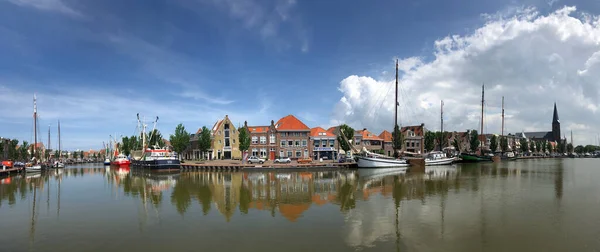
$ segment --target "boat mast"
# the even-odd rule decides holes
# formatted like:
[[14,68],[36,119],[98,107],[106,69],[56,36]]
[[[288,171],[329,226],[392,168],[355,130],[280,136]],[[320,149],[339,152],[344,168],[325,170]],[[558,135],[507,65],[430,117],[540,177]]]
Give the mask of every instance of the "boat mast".
[[[395,131],[398,125],[397,123],[397,119],[398,101],[398,58],[396,61],[396,65],[395,86],[395,100],[394,123],[392,131],[393,129],[394,134],[399,133],[401,133]],[[393,143],[392,145],[394,150],[394,156],[396,156],[397,146]],[[394,141],[397,136],[393,136],[392,142],[393,141]]]
[[[47,149],[51,148],[51,144],[50,133],[50,129],[51,125],[49,125],[48,132],[48,144],[46,149]],[[49,155],[48,156],[49,158]]]
[[58,143],[59,157],[59,161],[61,157],[62,156],[61,147],[61,141],[60,124],[60,120],[58,120]]
[[504,134],[504,96],[502,96],[502,124],[501,135],[503,138]]
[[[484,85],[482,85],[482,92],[481,109],[481,128],[480,135],[483,135],[484,121]],[[483,149],[484,144],[482,140],[480,144],[481,146],[481,151],[482,153]]]
[[33,118],[34,120],[34,144],[32,154],[33,152],[33,157],[35,158],[36,151],[37,145],[37,109],[36,96],[34,93],[34,100],[33,98],[34,108]]
[[440,117],[441,121],[441,136],[442,138],[440,140],[440,151],[442,151],[442,142],[445,137],[444,135],[443,120],[443,109],[444,103],[442,99],[441,101],[441,113]]

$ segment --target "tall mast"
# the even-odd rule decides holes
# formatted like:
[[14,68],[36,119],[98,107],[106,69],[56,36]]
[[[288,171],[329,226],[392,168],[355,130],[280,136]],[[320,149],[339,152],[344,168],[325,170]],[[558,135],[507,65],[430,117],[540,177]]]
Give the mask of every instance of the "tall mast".
[[[51,127],[49,124],[48,131],[48,144],[46,149],[52,148],[51,147],[50,132],[50,127]],[[49,158],[49,155],[48,156]]]
[[442,99],[441,101],[441,113],[440,117],[441,121],[441,134],[442,138],[440,140],[440,151],[441,151],[443,147],[442,144],[444,138],[445,138],[444,134],[443,121],[443,109],[444,103]]
[[[484,85],[482,85],[482,92],[481,109],[481,128],[480,135],[483,135],[484,121]],[[483,141],[482,140],[480,144],[483,150],[484,143],[483,145]]]
[[505,118],[504,113],[504,96],[502,96],[502,123],[501,136],[504,136],[504,116]]
[[34,100],[33,98],[34,108],[33,118],[34,120],[34,144],[32,154],[33,152],[33,157],[35,157],[37,145],[37,109],[36,96],[34,93]]
[[[398,100],[398,58],[396,61],[396,65],[395,88],[395,103],[394,108],[395,106],[394,118],[394,122],[393,129],[394,134],[398,133],[395,131],[397,126],[398,126],[397,121]],[[398,146],[393,145],[394,147],[394,157],[396,154],[396,147]]]
[[570,136],[571,140],[571,144],[573,145],[573,133],[571,129],[571,138]]
[[60,130],[60,121],[58,121],[58,145],[59,155],[59,159],[60,159],[62,155],[61,148],[61,137],[60,133],[61,135]]

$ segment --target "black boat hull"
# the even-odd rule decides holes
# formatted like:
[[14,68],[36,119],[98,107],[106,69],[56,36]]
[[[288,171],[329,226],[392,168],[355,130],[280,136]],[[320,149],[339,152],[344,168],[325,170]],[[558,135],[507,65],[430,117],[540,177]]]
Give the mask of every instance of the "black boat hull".
[[134,160],[136,161],[132,161],[132,166],[138,168],[142,168],[154,170],[179,170],[180,168],[180,161],[178,160]]

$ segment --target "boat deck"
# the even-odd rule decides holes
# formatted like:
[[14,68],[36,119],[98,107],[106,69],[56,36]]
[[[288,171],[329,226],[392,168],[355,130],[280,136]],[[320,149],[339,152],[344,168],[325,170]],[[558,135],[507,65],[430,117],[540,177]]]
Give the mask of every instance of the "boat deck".
[[17,167],[16,168],[0,169],[0,176],[5,176],[23,171],[23,168]]

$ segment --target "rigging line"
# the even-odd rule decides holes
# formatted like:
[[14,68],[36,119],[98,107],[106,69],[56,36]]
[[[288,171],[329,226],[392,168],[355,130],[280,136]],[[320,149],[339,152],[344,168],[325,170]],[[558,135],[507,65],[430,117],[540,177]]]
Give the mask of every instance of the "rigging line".
[[401,86],[399,86],[400,93],[402,97],[402,99],[403,111],[406,112],[402,114],[406,115],[404,117],[406,121],[411,122],[411,121],[416,115],[416,111],[415,113],[414,107],[407,105],[407,101],[410,101],[406,90]]
[[[380,110],[382,105],[383,105],[383,101],[385,101],[385,98],[389,92],[390,89],[392,85],[388,85],[388,90],[387,88],[386,92],[381,92],[376,100],[376,102],[372,105],[370,109],[368,110],[369,114],[374,114],[377,116],[378,116],[378,113],[374,113],[376,108]],[[361,123],[365,123],[363,122],[361,121]],[[378,118],[377,117],[375,118],[374,119]],[[380,105],[377,105],[378,104]]]
[[[380,102],[379,107],[378,105],[378,110],[381,111],[381,107],[383,106],[384,102],[385,101],[387,96],[389,93],[392,86],[393,85],[389,85],[389,86],[383,97],[383,98]],[[380,117],[380,113],[374,113],[375,117],[374,115],[374,121],[376,122],[379,118]]]

